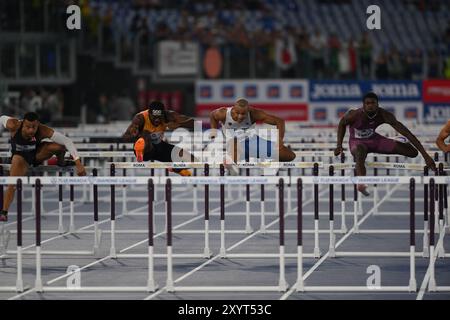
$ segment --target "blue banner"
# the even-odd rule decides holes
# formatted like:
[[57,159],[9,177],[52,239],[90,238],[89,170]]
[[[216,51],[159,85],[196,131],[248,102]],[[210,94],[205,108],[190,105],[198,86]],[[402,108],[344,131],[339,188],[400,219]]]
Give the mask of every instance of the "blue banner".
[[437,103],[433,104],[425,104],[424,107],[424,112],[423,119],[425,123],[434,124],[443,124],[447,122],[450,118],[450,104],[442,103]]
[[346,101],[351,102],[358,101],[360,102],[364,94],[371,91],[375,92],[379,96],[380,102],[385,101],[418,101],[422,99],[421,81],[310,81],[309,90],[309,100],[312,102],[342,102]]

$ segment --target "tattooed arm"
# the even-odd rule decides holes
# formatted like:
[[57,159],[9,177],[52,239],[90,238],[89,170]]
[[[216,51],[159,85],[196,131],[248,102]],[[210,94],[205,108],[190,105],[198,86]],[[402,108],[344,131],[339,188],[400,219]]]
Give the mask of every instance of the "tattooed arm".
[[123,133],[122,139],[126,142],[134,142],[140,137],[142,129],[144,125],[144,119],[142,115],[138,114],[133,118],[132,122],[129,126],[124,134]]

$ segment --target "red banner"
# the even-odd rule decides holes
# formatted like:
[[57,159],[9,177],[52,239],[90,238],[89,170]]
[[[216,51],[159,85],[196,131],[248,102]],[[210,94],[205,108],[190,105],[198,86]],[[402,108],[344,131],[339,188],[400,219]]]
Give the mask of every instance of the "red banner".
[[450,80],[423,80],[423,99],[425,103],[450,103]]

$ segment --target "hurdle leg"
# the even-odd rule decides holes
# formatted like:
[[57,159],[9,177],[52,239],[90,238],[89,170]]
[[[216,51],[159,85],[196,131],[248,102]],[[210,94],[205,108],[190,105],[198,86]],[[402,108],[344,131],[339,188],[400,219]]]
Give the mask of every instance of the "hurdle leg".
[[417,290],[417,286],[415,274],[415,247],[416,246],[412,245],[410,247],[410,271],[409,290],[411,292],[416,292]]
[[289,183],[287,189],[288,195],[287,193],[288,203],[288,213],[292,212],[292,199],[291,190],[291,186]]
[[18,246],[17,249],[17,270],[16,287],[16,291],[18,292],[22,292],[24,291],[23,278],[23,271],[22,252],[22,246]]
[[41,213],[43,216],[45,212],[44,209],[44,201],[43,192],[43,188],[41,188],[40,191],[41,203],[40,201]]
[[[70,185],[70,217],[69,232],[71,233],[75,233],[76,228],[75,230],[74,217],[74,185]],[[72,171],[70,175],[72,176],[74,175]]]
[[167,292],[173,292],[175,291],[174,287],[173,274],[173,267],[172,250],[172,246],[168,246],[167,249],[167,273],[166,288]]
[[437,248],[437,256],[440,258],[444,258],[445,256],[444,240],[445,234],[445,228],[444,221],[445,220],[441,219],[439,221],[439,238],[438,242],[439,246]]
[[435,250],[434,245],[431,245],[430,248],[430,252],[429,257],[430,261],[429,265],[430,273],[430,278],[428,286],[428,290],[431,292],[435,292],[436,290],[435,271],[434,248]]
[[303,247],[302,245],[298,245],[297,248],[297,272],[296,291],[299,292],[303,292],[304,290],[303,271]]
[[246,201],[246,225],[245,230],[247,234],[249,234],[253,232],[253,230],[250,223],[250,201]]
[[[63,225],[63,185],[59,185],[58,188],[59,198],[59,202],[58,221],[58,230],[59,234],[61,234],[65,232]],[[62,176],[62,172],[60,172],[59,174],[60,178]]]
[[266,232],[265,219],[265,202],[263,201],[262,200],[260,208],[261,216],[260,232],[263,234],[267,233]]
[[[88,202],[92,202],[93,200],[93,190],[91,189],[89,193],[88,191]],[[90,159],[89,162],[89,166],[93,168],[95,167],[95,164],[94,159]]]
[[319,245],[319,221],[320,220],[316,219],[314,221],[314,258],[319,258],[321,257],[321,253]]
[[195,215],[198,214],[198,202],[197,185],[194,185],[193,188],[193,212]]
[[226,221],[222,220],[220,222],[220,243],[221,241],[220,250],[220,256],[221,258],[225,258],[226,257],[225,240],[225,222]]
[[428,237],[429,222],[428,220],[424,220],[424,224],[423,241],[423,257],[429,257],[429,235]]
[[280,274],[279,279],[279,290],[280,292],[284,292],[287,290],[288,286],[288,284],[285,278],[285,250],[284,246],[280,246],[279,252],[280,254],[279,261],[280,271],[279,269]]
[[123,216],[127,215],[127,187],[128,186],[124,185],[122,187],[122,214]]
[[58,230],[59,234],[63,234],[65,231],[63,225],[63,202],[61,201],[59,201],[58,219]]
[[211,253],[210,247],[209,244],[209,220],[207,220],[205,219],[204,225],[205,231],[204,240],[205,244],[204,248],[203,253],[204,258],[210,258],[212,254]]
[[154,250],[153,246],[149,246],[148,249],[148,275],[147,288],[147,292],[153,292],[157,289],[157,285],[154,279]]
[[353,225],[354,233],[359,233],[358,220],[358,200],[354,201],[354,221]]
[[74,219],[74,203],[72,199],[70,202],[70,218],[69,233],[75,233],[76,228],[75,230]]
[[348,229],[347,230],[346,221],[346,203],[345,201],[341,201],[341,233],[346,233]]
[[329,256],[331,257],[335,257],[335,242],[334,225],[334,220],[330,220],[329,224],[330,236],[329,252]]
[[41,273],[41,267],[42,269],[41,262],[41,246],[39,245],[40,246],[36,246],[36,273],[35,286],[35,290],[38,292],[43,292],[42,278]]
[[363,207],[362,203],[363,201],[362,197],[359,197],[357,203],[358,201],[358,215],[361,216],[362,216],[363,212]]
[[373,215],[379,214],[378,213],[378,202],[379,200],[378,189],[377,185],[374,185],[373,198]]

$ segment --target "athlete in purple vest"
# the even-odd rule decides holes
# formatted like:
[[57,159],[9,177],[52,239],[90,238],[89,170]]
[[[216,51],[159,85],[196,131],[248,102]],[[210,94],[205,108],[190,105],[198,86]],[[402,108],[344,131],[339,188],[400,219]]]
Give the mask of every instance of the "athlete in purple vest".
[[[366,176],[365,160],[368,153],[391,154],[396,154],[414,158],[417,156],[419,151],[423,157],[427,166],[432,170],[436,170],[436,166],[433,160],[427,153],[417,138],[401,123],[397,120],[393,114],[378,106],[378,98],[375,93],[369,92],[363,98],[363,107],[357,109],[349,110],[339,122],[337,146],[334,153],[337,156],[343,152],[342,144],[346,131],[346,127],[350,125],[350,133],[349,146],[356,163],[356,175],[361,176]],[[411,143],[405,143],[384,137],[375,132],[377,127],[385,123],[390,125],[400,134],[406,137]],[[357,187],[359,191],[365,195],[369,195],[366,185],[360,184]]]

